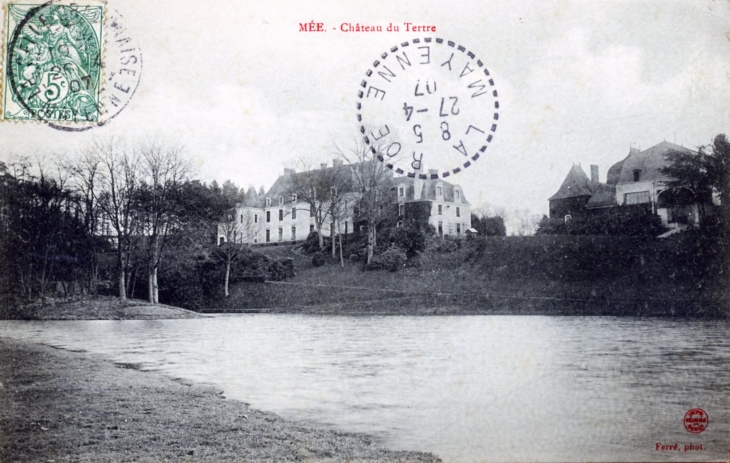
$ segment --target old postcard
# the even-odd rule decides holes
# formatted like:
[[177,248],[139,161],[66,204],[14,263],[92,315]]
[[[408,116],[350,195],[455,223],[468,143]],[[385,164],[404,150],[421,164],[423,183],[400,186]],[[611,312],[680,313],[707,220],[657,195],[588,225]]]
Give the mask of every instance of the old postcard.
[[0,0],[0,461],[489,461],[729,461],[730,449],[730,92],[730,3],[710,0],[644,1],[516,1],[296,2],[76,0]]

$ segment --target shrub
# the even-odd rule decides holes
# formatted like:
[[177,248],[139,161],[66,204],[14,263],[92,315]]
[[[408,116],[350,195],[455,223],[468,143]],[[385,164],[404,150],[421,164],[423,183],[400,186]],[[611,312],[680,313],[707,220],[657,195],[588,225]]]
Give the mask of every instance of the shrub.
[[322,252],[318,252],[314,254],[312,258],[312,262],[313,266],[318,267],[324,265],[326,261],[326,259],[323,253]]
[[404,265],[407,260],[406,252],[397,246],[391,246],[386,251],[381,254],[374,256],[370,263],[366,267],[367,270],[377,270],[386,269],[393,272],[398,271]]
[[425,230],[421,227],[409,226],[394,229],[390,236],[391,243],[404,251],[409,259],[414,258],[419,252],[423,252],[426,248],[427,241]]
[[269,279],[275,281],[282,281],[296,276],[293,258],[280,258],[270,262],[268,269]]
[[442,253],[450,253],[455,251],[459,248],[459,244],[456,241],[448,239],[443,239],[445,240],[441,240],[437,248],[438,251]]
[[319,242],[319,234],[315,231],[311,231],[302,245],[302,249],[305,254],[310,254],[315,253],[320,251]]

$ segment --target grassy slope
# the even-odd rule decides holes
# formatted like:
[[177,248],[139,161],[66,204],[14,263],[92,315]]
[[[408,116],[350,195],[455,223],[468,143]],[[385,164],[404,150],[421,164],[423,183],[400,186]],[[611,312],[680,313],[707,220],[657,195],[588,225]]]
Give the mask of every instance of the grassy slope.
[[445,254],[428,251],[422,257],[420,267],[404,269],[397,273],[362,271],[362,264],[346,261],[344,269],[334,262],[321,267],[313,267],[308,256],[297,255],[288,247],[264,250],[270,255],[294,257],[298,276],[288,282],[260,284],[244,283],[233,286],[232,297],[216,309],[268,308],[274,311],[328,313],[385,313],[408,314],[453,313],[481,313],[661,315],[727,315],[727,285],[721,275],[703,276],[697,271],[709,258],[685,238],[673,240],[646,240],[628,237],[572,236],[537,236],[526,237],[487,238],[482,246],[466,245],[454,252]]

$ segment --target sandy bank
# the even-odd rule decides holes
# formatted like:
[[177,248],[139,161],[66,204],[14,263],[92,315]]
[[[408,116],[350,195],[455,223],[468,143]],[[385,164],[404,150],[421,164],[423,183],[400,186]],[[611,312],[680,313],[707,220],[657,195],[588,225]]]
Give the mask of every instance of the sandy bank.
[[179,319],[202,318],[206,316],[188,310],[161,304],[152,304],[139,300],[131,300],[121,301],[117,298],[100,296],[68,300],[61,300],[47,299],[43,303],[39,302],[22,306],[10,307],[0,310],[0,319],[47,320],[139,320],[162,319]]
[[128,461],[365,461],[431,462],[439,460],[428,453],[385,451],[368,436],[330,431],[284,420],[276,415],[251,409],[244,403],[226,399],[215,389],[174,380],[157,373],[139,371],[87,354],[65,351],[34,344],[0,339],[0,461],[57,461],[109,462]]

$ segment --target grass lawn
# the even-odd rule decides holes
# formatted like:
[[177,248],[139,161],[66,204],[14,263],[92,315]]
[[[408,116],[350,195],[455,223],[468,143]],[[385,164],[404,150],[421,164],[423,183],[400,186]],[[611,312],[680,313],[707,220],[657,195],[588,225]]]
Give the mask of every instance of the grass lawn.
[[685,241],[599,236],[534,236],[521,237],[488,238],[479,243],[464,243],[456,252],[444,253],[428,250],[420,257],[420,266],[404,268],[398,272],[364,271],[362,263],[346,260],[343,268],[337,260],[320,267],[313,267],[310,256],[300,254],[291,246],[265,248],[260,251],[273,257],[292,257],[295,262],[297,277],[284,282],[240,283],[233,285],[230,298],[210,309],[233,311],[248,309],[264,309],[275,312],[370,314],[439,314],[452,313],[606,315],[727,316],[726,285],[720,275],[708,276],[697,263],[712,265],[710,256],[702,255],[702,250]]

